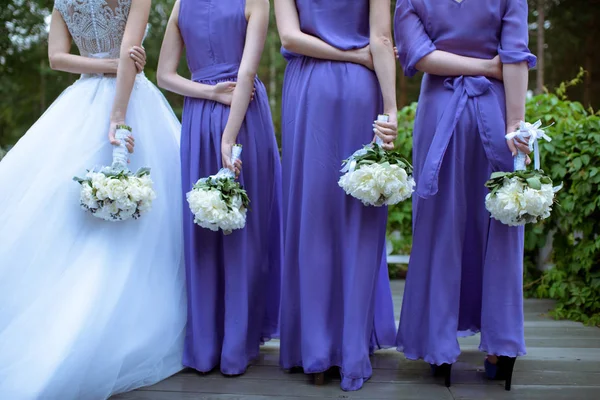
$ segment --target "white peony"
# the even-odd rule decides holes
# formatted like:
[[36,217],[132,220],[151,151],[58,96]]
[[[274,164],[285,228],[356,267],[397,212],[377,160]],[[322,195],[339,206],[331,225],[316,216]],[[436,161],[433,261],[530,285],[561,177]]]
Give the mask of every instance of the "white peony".
[[396,164],[376,164],[366,165],[345,174],[339,179],[338,184],[347,194],[356,198],[368,206],[393,205],[405,200],[411,196],[414,190],[415,183],[413,178],[407,174],[405,169]]
[[139,179],[140,178],[131,178],[129,184],[126,189],[128,197],[133,201],[136,202],[142,201],[144,198],[144,193],[143,189],[144,189]]
[[519,226],[535,222],[549,217],[554,200],[554,195],[555,191],[551,184],[543,184],[539,190],[529,187],[526,183],[515,177],[509,179],[505,179],[503,186],[493,195],[491,193],[486,196],[485,202],[486,206],[492,217],[509,226]]
[[122,200],[127,197],[127,181],[119,179],[109,179],[105,186],[105,189],[110,199],[118,201]]
[[231,210],[228,209],[226,202],[222,199],[219,191],[215,189],[194,189],[186,195],[191,210],[195,217],[194,222],[200,226],[215,231],[222,230],[226,232],[244,228],[246,220],[246,210],[242,205],[242,201],[239,195],[232,199]]

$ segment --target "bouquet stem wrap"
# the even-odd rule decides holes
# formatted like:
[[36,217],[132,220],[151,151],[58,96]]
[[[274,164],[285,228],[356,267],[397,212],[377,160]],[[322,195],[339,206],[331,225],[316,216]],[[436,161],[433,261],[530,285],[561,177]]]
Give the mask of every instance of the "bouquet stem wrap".
[[117,125],[116,130],[115,137],[120,143],[119,145],[113,147],[113,159],[112,166],[113,170],[128,170],[128,155],[129,153],[126,144],[125,139],[131,135],[131,128],[125,125]]
[[[381,114],[377,116],[377,121],[382,122],[389,122],[389,115],[385,114]],[[383,146],[384,143],[382,139],[378,136],[376,136],[375,141],[376,144],[380,146]]]
[[[237,145],[233,145],[232,149],[231,158],[231,164],[234,165],[236,161],[240,160],[242,151],[242,147],[243,146],[235,144]],[[235,173],[229,169],[227,168],[222,168],[216,175],[216,177],[227,177],[236,179],[235,178]]]
[[[518,130],[506,135],[506,140],[515,139],[529,140],[528,144],[530,149],[534,154],[534,168],[539,171],[540,167],[540,160],[538,139],[542,138],[547,141],[551,141],[551,139],[540,127],[542,124],[540,119],[533,124],[522,121]],[[526,169],[526,161],[527,155],[519,150],[514,159],[514,171],[521,171]]]

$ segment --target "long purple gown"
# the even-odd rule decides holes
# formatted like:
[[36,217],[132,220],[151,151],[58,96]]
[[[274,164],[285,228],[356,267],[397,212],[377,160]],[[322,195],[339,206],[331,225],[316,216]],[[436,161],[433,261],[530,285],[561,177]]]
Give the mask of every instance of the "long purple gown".
[[[414,129],[414,163],[417,192],[413,199],[413,245],[404,295],[397,345],[409,359],[423,359],[431,364],[454,363],[461,351],[456,337],[481,332],[480,350],[497,355],[516,356],[525,354],[523,323],[522,266],[524,237],[522,227],[510,227],[490,218],[483,202],[488,191],[484,186],[492,171],[513,171],[513,160],[505,141],[505,98],[503,82],[479,76],[444,77],[424,74]],[[526,61],[533,68],[537,59],[528,51],[527,0],[464,0],[460,3],[454,0],[399,0],[396,7],[395,20],[395,36],[404,73],[410,77],[416,73],[415,65],[423,57],[437,49],[465,56],[490,59],[499,54],[503,63],[516,63]]]
[[[293,54],[282,50],[288,61],[284,81],[282,107],[282,139],[285,255],[282,281],[281,348],[280,361],[283,368],[303,367],[305,373],[319,373],[337,365],[342,375],[342,390],[358,390],[371,375],[370,352],[377,348],[394,346],[395,324],[385,254],[386,208],[365,207],[359,201],[347,196],[338,185],[342,160],[373,139],[372,125],[383,105],[378,81],[374,73],[361,65],[323,60]],[[369,0],[296,0],[301,29],[342,50],[362,48],[369,43]]]
[[[256,94],[249,107],[237,141],[243,145],[242,161],[243,167],[239,180],[247,191],[251,202],[245,228],[225,237],[221,231],[213,232],[195,225],[188,204],[184,202],[183,212],[188,304],[188,321],[183,361],[184,365],[203,372],[209,371],[219,365],[222,372],[229,375],[241,374],[258,354],[260,343],[278,334],[279,299],[282,255],[281,201],[281,165],[265,86],[257,78],[255,82]],[[236,80],[245,42],[246,24],[244,1],[236,0],[180,0],[179,26],[186,48],[188,65],[194,81],[209,84]],[[181,153],[182,179],[184,197],[198,179],[216,173],[222,166],[220,148],[221,138],[231,107],[209,100],[186,98],[182,120]]]

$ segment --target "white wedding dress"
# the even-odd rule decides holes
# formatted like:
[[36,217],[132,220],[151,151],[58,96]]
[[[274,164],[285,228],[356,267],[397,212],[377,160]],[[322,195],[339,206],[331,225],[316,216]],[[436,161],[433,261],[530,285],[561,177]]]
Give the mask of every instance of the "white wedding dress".
[[[136,144],[130,168],[149,166],[157,195],[150,211],[137,220],[108,222],[93,217],[79,207],[79,185],[71,179],[95,166],[110,165],[112,148],[107,139],[108,123],[116,85],[115,76],[84,76],[65,91],[0,162],[0,400],[47,399],[105,399],[113,394],[156,383],[182,369],[181,361],[186,318],[185,278],[182,245],[179,145],[180,124],[162,95],[141,73],[136,79],[125,121],[133,128]],[[59,9],[82,56],[118,58],[131,0],[56,0],[55,7]]]

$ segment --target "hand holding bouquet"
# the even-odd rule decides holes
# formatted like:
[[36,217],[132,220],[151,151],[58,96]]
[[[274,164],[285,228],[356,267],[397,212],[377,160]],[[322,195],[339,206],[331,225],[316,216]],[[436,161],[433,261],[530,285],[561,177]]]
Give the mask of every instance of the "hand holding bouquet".
[[[414,190],[415,182],[412,176],[412,165],[396,151],[385,151],[382,147],[383,142],[377,137],[376,141],[355,152],[343,163],[344,167],[341,171],[345,174],[339,179],[338,184],[347,194],[356,198],[368,206],[379,206],[396,204],[409,198]],[[387,122],[388,115],[381,115],[377,117],[379,121]]]
[[[235,173],[227,168],[223,168],[215,175],[200,179],[186,196],[191,210],[195,217],[194,222],[200,226],[214,231],[223,230],[224,234],[231,234],[232,230],[244,228],[246,221],[246,213],[250,202],[246,192],[235,178]],[[242,145],[234,145],[232,149],[231,164],[234,165],[241,155]]]
[[540,164],[538,139],[542,138],[548,141],[551,140],[540,127],[542,121],[538,121],[534,124],[522,122],[518,131],[505,135],[508,140],[519,138],[528,142],[530,149],[534,151],[534,163],[535,169],[531,171],[526,171],[526,154],[519,151],[514,161],[515,171],[510,173],[506,172],[494,172],[486,184],[490,191],[485,200],[486,206],[492,217],[509,226],[517,226],[536,222],[549,217],[554,203],[555,193],[563,186],[553,187],[552,179],[540,169]]
[[109,221],[123,221],[131,218],[136,219],[146,212],[150,210],[152,202],[156,196],[154,191],[149,168],[141,168],[134,174],[127,168],[127,156],[126,139],[132,129],[125,125],[118,125],[115,138],[121,143],[113,149],[113,164],[109,167],[104,167],[96,171],[90,169],[84,178],[74,177],[73,179],[81,185],[80,200],[81,207],[96,217]]

